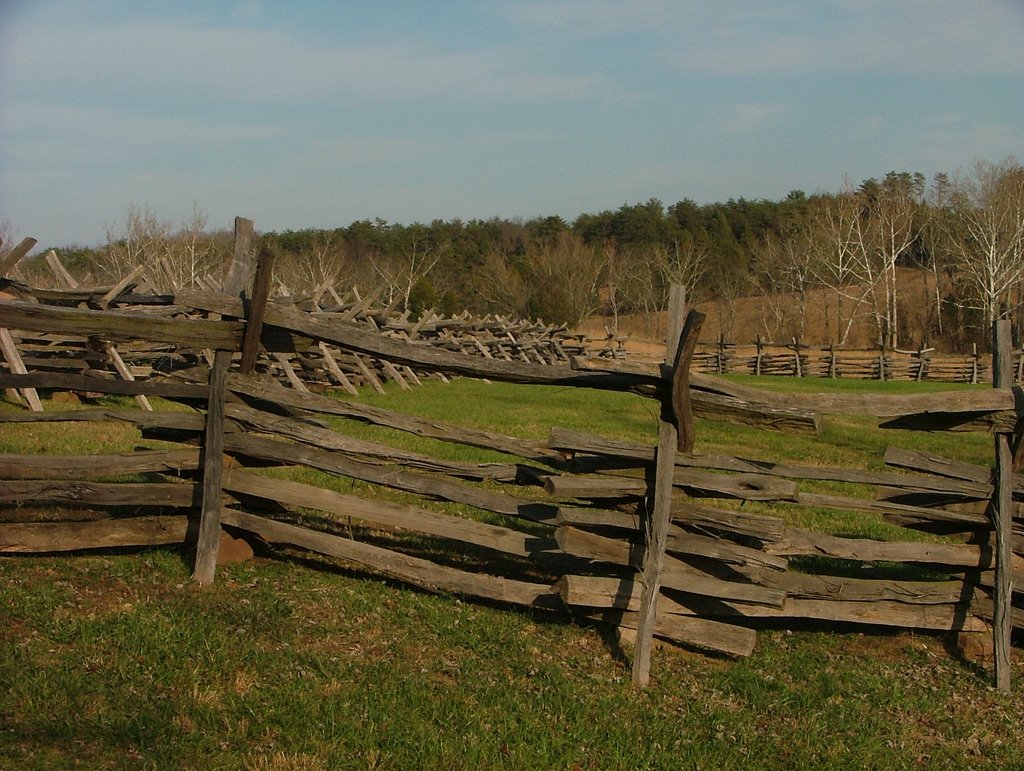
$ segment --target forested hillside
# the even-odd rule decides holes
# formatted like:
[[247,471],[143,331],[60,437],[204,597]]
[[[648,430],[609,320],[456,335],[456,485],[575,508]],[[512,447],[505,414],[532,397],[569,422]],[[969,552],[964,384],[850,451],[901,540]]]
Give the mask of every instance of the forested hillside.
[[[895,172],[829,193],[792,192],[780,201],[736,199],[703,205],[687,199],[668,205],[655,199],[566,220],[556,216],[401,224],[365,219],[337,228],[264,233],[278,257],[277,280],[294,295],[330,285],[380,291],[387,300],[417,312],[433,306],[444,312],[500,313],[577,325],[594,314],[605,315],[605,328],[616,330],[619,315],[652,318],[664,308],[670,283],[686,284],[693,302],[717,301],[717,330],[731,337],[739,308],[758,296],[758,332],[767,339],[788,339],[796,334],[811,342],[848,342],[854,329],[870,323],[874,342],[896,347],[929,340],[949,350],[987,341],[992,319],[1007,316],[1015,319],[1016,340],[1021,340],[1020,308],[1024,294],[1024,168],[1013,158],[997,163],[981,161],[968,171],[927,180],[919,173]],[[207,231],[205,214],[197,210],[191,221],[177,227],[160,221],[152,211],[130,209],[122,230],[109,233],[103,249],[56,248],[66,266],[104,281],[141,263],[159,265],[163,282],[185,287],[223,262],[231,241],[228,234]]]

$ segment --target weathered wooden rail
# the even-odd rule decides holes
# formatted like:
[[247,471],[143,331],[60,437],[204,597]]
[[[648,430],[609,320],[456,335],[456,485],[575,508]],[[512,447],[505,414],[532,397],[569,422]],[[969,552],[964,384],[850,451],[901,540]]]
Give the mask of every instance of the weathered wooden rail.
[[[689,371],[699,319],[676,310],[675,354],[659,367],[578,356],[560,364],[478,354],[382,331],[287,301],[269,302],[259,280],[243,300],[239,295],[262,265],[243,220],[229,281],[233,293],[182,291],[158,302],[130,303],[114,294],[101,309],[15,299],[0,303],[0,324],[24,340],[88,340],[180,357],[188,365],[140,372],[134,380],[107,366],[49,367],[49,356],[26,356],[33,366],[0,372],[3,388],[77,391],[160,397],[154,406],[0,412],[0,421],[116,421],[137,426],[141,437],[175,441],[180,449],[84,457],[0,455],[0,554],[49,552],[111,547],[189,544],[196,548],[196,581],[213,581],[221,532],[261,539],[271,546],[315,551],[419,587],[587,617],[638,630],[633,679],[646,682],[651,635],[733,655],[749,654],[762,625],[811,621],[943,631],[977,631],[989,628],[1005,653],[1011,626],[1024,626],[1024,610],[1013,599],[1013,583],[1024,574],[1024,523],[1019,510],[1024,482],[1011,468],[1019,452],[1017,394],[1007,387],[910,398],[771,394]],[[658,446],[645,446],[553,429],[547,443],[456,427],[286,386],[258,363],[282,355],[323,352],[325,348],[411,370],[514,382],[629,391],[661,402]],[[816,431],[822,413],[874,416],[882,425],[928,429],[990,431],[1006,445],[992,469],[890,449],[887,472],[803,466],[693,453],[693,417],[711,417],[779,430]],[[737,507],[744,501],[872,513],[898,527],[931,533],[935,540],[882,541],[822,535],[793,527],[782,518]],[[503,453],[509,460],[497,463],[452,462],[348,436],[329,421],[354,420]],[[292,478],[288,470],[299,467],[400,492],[415,504],[342,493]],[[860,495],[823,494],[818,485],[832,480],[856,486]],[[474,512],[467,516],[439,512],[432,501],[456,502]],[[122,475],[145,475],[145,481],[107,482]],[[997,658],[997,678],[1006,677],[1006,659]]]

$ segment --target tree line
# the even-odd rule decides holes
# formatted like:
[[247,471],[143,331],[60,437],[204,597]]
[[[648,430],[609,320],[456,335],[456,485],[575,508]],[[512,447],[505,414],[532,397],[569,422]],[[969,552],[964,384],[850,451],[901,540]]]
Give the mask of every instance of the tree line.
[[[1000,162],[979,161],[967,170],[926,179],[921,173],[894,172],[828,193],[792,192],[778,201],[737,199],[701,205],[688,198],[668,206],[655,199],[566,221],[557,215],[530,219],[436,220],[429,223],[397,224],[378,219],[356,221],[345,227],[267,232],[262,237],[277,255],[276,280],[291,294],[310,293],[330,286],[380,292],[384,302],[417,314],[431,307],[445,313],[499,313],[574,325],[596,312],[605,314],[612,330],[622,314],[637,314],[652,318],[666,307],[669,285],[684,283],[692,301],[717,300],[726,336],[740,298],[762,295],[761,327],[766,339],[803,338],[844,344],[855,324],[869,319],[879,344],[892,348],[928,341],[952,350],[987,341],[993,319],[1013,318],[1018,342],[1024,333],[1024,169],[1013,157]],[[216,275],[232,249],[230,233],[208,230],[205,213],[196,208],[191,219],[176,226],[160,220],[154,212],[131,207],[121,227],[108,230],[106,245],[95,249],[68,247],[57,250],[69,269],[105,279],[118,278],[142,262],[152,267],[151,278],[168,286],[192,286],[208,273]],[[824,328],[808,329],[809,307],[815,302],[824,308]]]

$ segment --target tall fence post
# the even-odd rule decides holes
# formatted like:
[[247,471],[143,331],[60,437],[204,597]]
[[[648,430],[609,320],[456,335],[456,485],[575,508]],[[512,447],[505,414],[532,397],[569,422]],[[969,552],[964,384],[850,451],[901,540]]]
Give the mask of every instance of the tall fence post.
[[657,602],[661,586],[661,574],[671,516],[671,504],[675,467],[675,455],[679,451],[691,452],[693,445],[693,421],[688,392],[689,368],[704,315],[691,310],[684,319],[685,292],[682,286],[672,285],[666,348],[666,361],[672,372],[671,387],[662,398],[655,475],[653,482],[653,507],[645,521],[646,546],[643,563],[641,600],[632,669],[632,683],[642,687],[649,683],[651,650],[657,615]]
[[[203,481],[202,506],[193,576],[193,581],[201,585],[211,584],[214,578],[221,531],[221,512],[223,460],[226,384],[233,354],[231,350],[219,350],[215,355],[209,378],[209,390],[203,456]],[[225,294],[237,296],[243,293],[253,273],[255,233],[252,220],[236,216],[234,255],[222,288]]]
[[[993,628],[995,678],[996,688],[1001,691],[1010,691],[1011,608],[1013,587],[1012,572],[1012,496],[1014,484],[1014,460],[1011,445],[1012,433],[995,433],[995,486],[991,510],[995,535],[995,574]],[[1009,320],[997,320],[993,326],[993,387],[998,388],[1010,388],[1013,382],[1011,324]]]

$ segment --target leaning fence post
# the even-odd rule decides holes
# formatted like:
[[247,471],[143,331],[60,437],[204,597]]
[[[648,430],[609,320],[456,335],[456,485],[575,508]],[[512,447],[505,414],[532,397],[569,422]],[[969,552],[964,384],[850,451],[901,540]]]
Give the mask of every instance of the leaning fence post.
[[4,278],[13,273],[17,265],[32,249],[37,244],[37,240],[33,238],[25,238],[6,255],[0,258],[0,278]]
[[251,298],[248,305],[246,314],[247,318],[244,331],[239,369],[242,374],[252,374],[255,368],[262,328],[269,296],[275,255],[265,246],[260,253],[257,264]]
[[[10,371],[15,374],[28,374],[12,337],[6,328],[0,328],[0,354],[6,362]],[[8,274],[13,272],[19,261],[26,256],[37,243],[35,238],[25,238],[7,255],[0,259],[0,279],[5,278]],[[28,403],[31,410],[37,412],[42,412],[43,408],[35,388],[22,388],[20,395],[16,389],[12,389],[15,395],[23,396]]]
[[671,387],[662,399],[655,473],[653,484],[653,509],[646,519],[646,543],[641,581],[642,590],[632,671],[633,685],[643,686],[649,683],[651,650],[657,614],[657,602],[661,584],[661,573],[670,521],[676,452],[691,452],[693,445],[693,420],[688,391],[689,369],[700,328],[705,316],[695,311],[688,312],[684,323],[685,293],[681,286],[673,285],[671,296],[668,334],[666,344],[666,360],[671,372]]
[[[993,628],[995,679],[997,690],[1010,691],[1011,608],[1013,587],[1012,572],[1012,495],[1014,486],[1013,455],[1011,448],[1012,433],[995,433],[995,484],[991,512],[995,534],[995,574]],[[1010,320],[997,320],[993,326],[993,387],[1009,389],[1012,385],[1012,358],[1011,325]]]
[[[214,578],[221,531],[221,512],[226,384],[233,354],[231,350],[219,350],[215,355],[209,378],[209,394],[203,455],[203,480],[202,505],[193,578],[200,585],[211,584]],[[222,286],[225,294],[239,296],[245,289],[253,271],[255,231],[251,220],[235,217],[235,245],[233,259]]]

